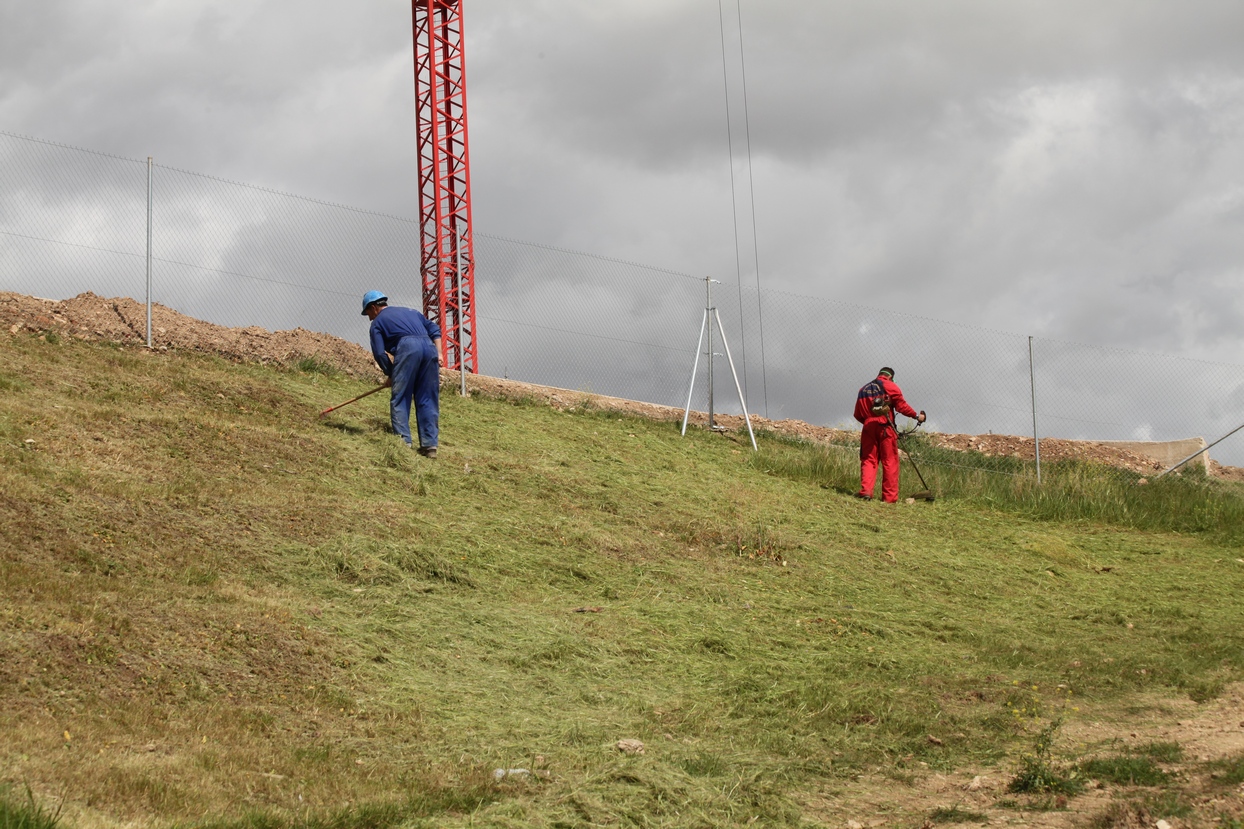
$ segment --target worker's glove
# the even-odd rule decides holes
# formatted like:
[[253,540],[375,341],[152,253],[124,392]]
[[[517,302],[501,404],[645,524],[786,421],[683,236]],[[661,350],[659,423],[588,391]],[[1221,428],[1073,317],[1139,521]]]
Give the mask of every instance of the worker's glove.
[[390,388],[392,387],[393,380],[391,376],[387,376],[383,384],[383,387]]
[[918,413],[917,423],[924,423],[927,418],[926,413],[922,410]]

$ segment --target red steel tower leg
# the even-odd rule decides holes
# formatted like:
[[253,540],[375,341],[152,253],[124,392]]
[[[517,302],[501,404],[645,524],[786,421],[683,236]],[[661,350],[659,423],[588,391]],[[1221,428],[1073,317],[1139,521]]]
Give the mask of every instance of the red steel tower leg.
[[474,294],[474,262],[472,241],[462,0],[412,0],[420,203],[422,297],[425,316],[441,325],[443,337],[443,367],[479,373]]

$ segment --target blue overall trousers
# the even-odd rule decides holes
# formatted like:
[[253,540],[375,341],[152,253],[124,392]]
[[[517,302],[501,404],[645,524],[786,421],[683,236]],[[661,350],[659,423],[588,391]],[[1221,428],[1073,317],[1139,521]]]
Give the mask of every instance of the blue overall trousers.
[[414,403],[420,447],[425,448],[437,447],[438,441],[439,400],[439,368],[435,346],[428,336],[408,335],[399,341],[393,354],[391,401],[391,428],[409,444],[413,444],[409,421],[412,398]]

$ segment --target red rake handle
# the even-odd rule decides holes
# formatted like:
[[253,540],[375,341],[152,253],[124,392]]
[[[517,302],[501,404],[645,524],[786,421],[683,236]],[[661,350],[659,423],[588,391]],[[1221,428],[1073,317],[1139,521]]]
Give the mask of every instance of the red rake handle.
[[327,408],[320,413],[319,417],[323,417],[327,414],[335,410],[346,406],[388,387],[388,383],[380,385],[373,389],[368,391],[338,405]]

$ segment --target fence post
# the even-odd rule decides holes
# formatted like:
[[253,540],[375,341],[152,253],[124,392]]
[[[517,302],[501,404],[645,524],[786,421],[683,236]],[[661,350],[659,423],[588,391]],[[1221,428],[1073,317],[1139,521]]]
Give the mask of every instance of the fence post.
[[152,233],[153,189],[152,185],[153,173],[153,159],[150,155],[147,160],[147,226],[146,249],[146,341],[148,349],[152,347],[152,315],[151,311],[152,275]]
[[1039,446],[1039,439],[1035,399],[1035,369],[1033,353],[1033,336],[1028,337],[1030,371],[1030,386],[1032,407],[1034,447],[1037,481],[1039,485],[1041,482],[1041,470]]

